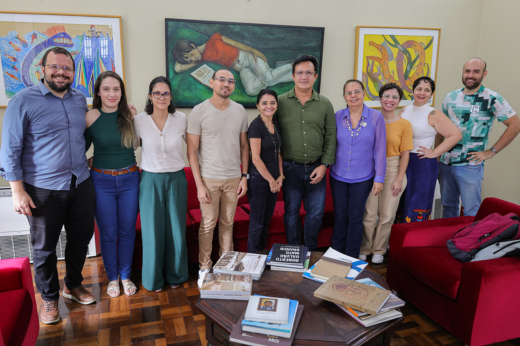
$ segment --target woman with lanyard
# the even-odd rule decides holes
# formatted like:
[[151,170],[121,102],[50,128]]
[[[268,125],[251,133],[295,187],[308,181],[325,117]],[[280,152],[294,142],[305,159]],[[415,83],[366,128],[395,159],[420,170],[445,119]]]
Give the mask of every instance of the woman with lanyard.
[[278,98],[275,91],[268,89],[263,89],[258,93],[256,104],[260,114],[249,126],[248,135],[250,144],[252,164],[249,165],[249,173],[248,188],[247,193],[251,210],[250,215],[249,235],[247,249],[248,253],[255,253],[264,250],[267,244],[269,224],[275,209],[278,193],[283,183],[283,178],[282,158],[280,152],[282,140],[278,121],[272,118],[277,109]]
[[394,112],[404,95],[402,90],[396,83],[389,83],[382,86],[379,91],[381,106],[381,112],[384,118],[386,127],[386,171],[383,189],[377,196],[370,194],[367,201],[364,217],[364,232],[359,259],[367,260],[367,255],[373,254],[372,263],[378,264],[383,262],[387,248],[391,230],[402,193],[407,184],[406,174],[410,152],[413,148],[413,140],[412,127],[409,121],[401,118]]
[[165,77],[161,76],[153,79],[149,86],[149,92],[144,112],[135,116],[136,135],[142,148],[141,175],[139,200],[142,231],[143,253],[142,284],[149,291],[162,292],[165,284],[175,289],[189,279],[186,238],[187,194],[187,182],[184,170],[185,163],[183,157],[183,144],[186,140],[186,130],[187,124],[185,114],[175,110],[171,92],[171,86],[169,80]]
[[347,108],[336,112],[337,140],[336,163],[330,167],[330,183],[333,197],[334,215],[334,221],[332,241],[332,248],[356,259],[359,255],[363,231],[363,216],[368,195],[372,191],[375,197],[382,190],[386,171],[386,132],[383,114],[364,105],[364,86],[360,81],[353,79],[346,82],[343,89],[343,95],[347,103]]
[[[414,147],[411,151],[409,162],[406,172],[408,185],[401,199],[397,214],[397,222],[409,222],[422,221],[430,219],[439,166],[437,158],[457,144],[462,137],[461,132],[451,120],[443,113],[428,105],[435,90],[435,83],[430,77],[419,77],[413,84],[413,104],[401,110],[400,116],[409,121],[412,125]],[[442,135],[446,139],[432,150],[437,134]]]
[[134,283],[130,279],[135,238],[135,228],[138,211],[139,181],[139,169],[136,164],[136,160],[133,147],[134,139],[134,129],[133,116],[136,112],[134,107],[127,103],[124,84],[119,75],[111,71],[106,71],[99,75],[94,85],[93,108],[85,114],[87,127],[85,132],[86,150],[93,142],[95,153],[90,173],[95,187],[96,201],[95,218],[99,229],[101,250],[104,265],[108,278],[107,294],[111,297],[116,297],[120,295],[119,277],[123,284],[124,293],[129,296],[135,294],[137,289]]

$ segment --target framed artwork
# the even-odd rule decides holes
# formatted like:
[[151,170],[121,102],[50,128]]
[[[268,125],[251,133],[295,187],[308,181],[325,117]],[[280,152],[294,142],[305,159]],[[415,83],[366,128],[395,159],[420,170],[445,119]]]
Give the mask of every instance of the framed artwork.
[[113,16],[80,15],[41,13],[12,13],[0,12],[0,54],[1,58],[0,85],[0,106],[5,107],[13,96],[22,89],[35,85],[42,79],[41,62],[43,56],[48,49],[57,46],[63,47],[69,51],[73,57],[75,64],[75,74],[72,86],[82,92],[87,98],[88,105],[92,103],[95,80],[100,73],[107,70],[115,71],[124,79],[123,53],[122,44],[121,17]]
[[[383,27],[374,27],[356,26],[355,78],[363,82],[366,90],[365,95],[365,104],[370,107],[380,108],[379,95],[379,89],[382,85],[392,82],[398,84],[403,90],[404,96],[399,106],[404,106],[412,104],[412,87],[415,80],[420,77],[427,76],[436,81],[440,34],[440,29]],[[435,93],[429,103],[433,106]]]
[[232,72],[237,82],[235,89],[230,98],[248,108],[255,108],[256,96],[261,89],[268,88],[275,90],[279,95],[288,91],[294,86],[292,75],[292,62],[302,55],[306,54],[315,56],[319,63],[318,77],[313,88],[319,92],[323,50],[324,28],[240,23],[217,22],[177,19],[165,19],[166,73],[172,85],[174,101],[177,107],[193,107],[211,96],[213,92],[209,85],[209,81],[215,71],[225,67]]

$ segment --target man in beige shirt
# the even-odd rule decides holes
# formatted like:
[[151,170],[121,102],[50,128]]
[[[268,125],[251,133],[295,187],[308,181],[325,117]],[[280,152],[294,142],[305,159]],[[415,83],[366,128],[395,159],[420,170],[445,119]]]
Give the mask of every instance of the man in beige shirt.
[[235,87],[235,80],[233,74],[228,70],[223,69],[215,72],[210,82],[213,92],[213,96],[195,107],[189,115],[187,131],[187,146],[188,158],[197,187],[197,196],[199,200],[202,217],[199,232],[199,287],[212,265],[211,257],[213,233],[218,218],[219,226],[220,256],[226,251],[233,251],[233,223],[238,199],[246,194],[247,188],[247,175],[249,155],[249,149],[247,137],[248,123],[246,112],[243,106],[229,99]]

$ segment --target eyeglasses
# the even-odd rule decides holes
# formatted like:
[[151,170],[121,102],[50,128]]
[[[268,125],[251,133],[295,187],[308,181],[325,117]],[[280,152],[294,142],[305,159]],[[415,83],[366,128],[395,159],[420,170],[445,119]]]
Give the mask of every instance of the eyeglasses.
[[386,100],[392,99],[395,100],[399,100],[399,96],[397,95],[393,95],[385,94],[381,97]]
[[356,95],[356,96],[364,92],[362,91],[364,90],[359,89],[352,92],[350,91],[345,92],[345,95],[349,96]]
[[236,82],[237,81],[231,78],[228,79],[224,77],[216,77],[218,78],[213,78],[213,79],[218,81],[222,83],[228,82],[230,84],[235,84]]
[[156,99],[161,99],[159,98],[164,97],[164,99],[170,99],[172,98],[172,94],[168,92],[161,93],[157,91],[155,92],[150,92],[151,95]]
[[295,71],[297,72],[293,73],[299,77],[301,77],[305,75],[305,76],[309,77],[314,75],[315,73],[315,71]]
[[47,64],[49,65],[45,65],[51,72],[55,72],[60,70],[61,69],[62,69],[64,73],[73,73],[74,69],[72,67],[68,66],[62,66],[55,64]]

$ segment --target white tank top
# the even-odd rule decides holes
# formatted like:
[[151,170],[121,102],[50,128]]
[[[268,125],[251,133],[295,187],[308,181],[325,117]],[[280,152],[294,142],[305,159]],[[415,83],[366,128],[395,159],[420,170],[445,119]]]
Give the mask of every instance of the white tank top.
[[423,146],[427,148],[432,148],[437,132],[428,122],[428,114],[435,109],[428,104],[420,106],[410,105],[405,108],[401,116],[412,124],[413,142],[414,148],[410,151],[413,153],[418,153],[419,146]]

